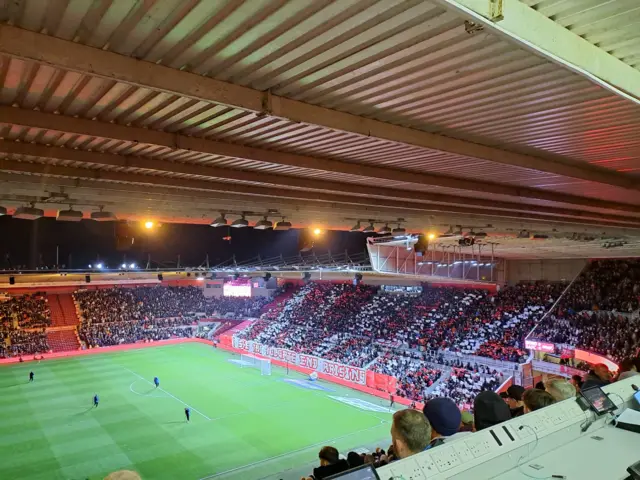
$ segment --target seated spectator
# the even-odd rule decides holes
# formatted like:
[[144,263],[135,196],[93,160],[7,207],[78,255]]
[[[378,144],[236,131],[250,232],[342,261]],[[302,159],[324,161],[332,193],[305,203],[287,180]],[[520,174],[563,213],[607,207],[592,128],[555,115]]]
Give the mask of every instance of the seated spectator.
[[319,455],[320,466],[315,468],[314,468],[312,477],[307,477],[316,480],[322,480],[333,475],[349,470],[350,467],[347,461],[339,458],[339,453],[337,449],[331,446],[325,446],[320,450]]
[[549,393],[545,391],[535,388],[526,390],[523,395],[524,407],[525,413],[529,413],[535,411],[553,404],[556,402],[553,396]]
[[477,432],[511,419],[511,415],[509,407],[502,399],[499,395],[491,391],[483,391],[474,399],[474,425]]
[[524,387],[517,385],[511,385],[507,390],[507,395],[505,400],[509,406],[512,418],[520,416],[524,414],[524,403],[522,397],[525,391]]
[[448,440],[452,440],[455,437],[464,435],[466,432],[460,432],[460,428],[462,417],[461,413],[454,401],[448,398],[440,397],[428,401],[423,408],[423,412],[431,426],[431,438],[427,448],[433,448],[444,443]]
[[349,465],[349,468],[352,469],[363,465],[364,464],[364,460],[363,456],[360,455],[356,452],[352,451],[348,453],[347,457],[347,461]]
[[581,388],[583,391],[596,386],[601,387],[607,385],[611,382],[611,374],[608,368],[605,364],[596,364],[589,372],[585,378]]
[[566,380],[559,378],[555,378],[548,380],[545,384],[545,390],[553,397],[556,402],[559,402],[576,396],[576,387]]
[[640,375],[639,371],[640,367],[640,356],[635,358],[627,358],[622,361],[619,366],[619,371],[617,380],[622,380],[636,375]]
[[403,459],[423,451],[427,448],[431,439],[431,425],[423,413],[416,410],[406,409],[394,413],[391,433],[393,448],[395,455],[398,459]]
[[539,381],[535,384],[534,388],[540,390],[544,391],[545,390],[545,386],[543,381]]

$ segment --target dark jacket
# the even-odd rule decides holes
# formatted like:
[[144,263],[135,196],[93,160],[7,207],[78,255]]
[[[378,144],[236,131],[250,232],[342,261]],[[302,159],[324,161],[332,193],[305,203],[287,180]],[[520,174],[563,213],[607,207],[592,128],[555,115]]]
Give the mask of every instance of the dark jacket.
[[597,387],[601,387],[609,384],[610,382],[602,380],[591,370],[585,378],[582,387],[581,385],[581,390],[586,390],[590,388]]
[[314,468],[313,473],[313,478],[316,480],[322,480],[330,476],[349,470],[349,465],[347,461],[341,458],[337,463],[329,465]]

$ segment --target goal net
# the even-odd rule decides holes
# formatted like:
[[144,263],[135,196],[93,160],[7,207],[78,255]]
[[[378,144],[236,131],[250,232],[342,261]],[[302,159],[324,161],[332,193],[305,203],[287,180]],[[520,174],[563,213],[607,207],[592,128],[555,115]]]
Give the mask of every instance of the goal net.
[[240,362],[239,362],[242,367],[247,367],[259,369],[262,375],[271,375],[271,360],[266,358],[259,357],[255,355],[247,354],[241,354]]

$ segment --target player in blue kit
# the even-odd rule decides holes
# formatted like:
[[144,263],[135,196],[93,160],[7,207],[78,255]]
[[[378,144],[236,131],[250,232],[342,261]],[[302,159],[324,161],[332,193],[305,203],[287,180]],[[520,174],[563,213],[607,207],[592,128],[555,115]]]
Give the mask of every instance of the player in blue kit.
[[155,385],[155,388],[158,388],[160,384],[159,378],[155,376],[153,381]]
[[184,410],[185,415],[186,419],[186,422],[190,422],[190,408],[188,407],[187,406]]
[[95,394],[93,398],[93,405],[94,407],[98,407],[99,403],[99,398],[97,394]]

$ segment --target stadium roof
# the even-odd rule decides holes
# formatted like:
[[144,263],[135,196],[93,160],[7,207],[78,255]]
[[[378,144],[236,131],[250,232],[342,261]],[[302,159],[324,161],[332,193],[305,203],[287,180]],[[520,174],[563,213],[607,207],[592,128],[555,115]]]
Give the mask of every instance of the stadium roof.
[[[509,234],[524,229],[539,232],[587,233],[627,241],[627,254],[640,255],[640,82],[638,37],[629,22],[638,15],[637,1],[504,1],[505,12],[482,12],[489,2],[468,0],[252,1],[163,0],[150,2],[13,0],[0,10],[0,205],[13,209],[33,202],[49,214],[69,205],[88,214],[102,206],[123,218],[156,218],[164,221],[209,222],[222,211],[230,216],[248,212],[248,219],[287,217],[293,224],[348,228],[357,220],[400,223],[412,230],[445,230],[449,225],[492,226],[489,233]],[[610,251],[597,242],[584,256],[608,256]],[[563,39],[548,46],[547,38]]]

